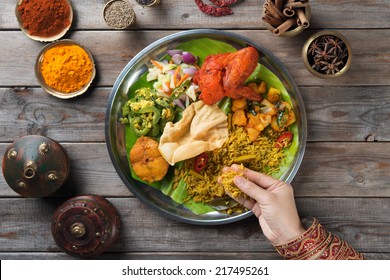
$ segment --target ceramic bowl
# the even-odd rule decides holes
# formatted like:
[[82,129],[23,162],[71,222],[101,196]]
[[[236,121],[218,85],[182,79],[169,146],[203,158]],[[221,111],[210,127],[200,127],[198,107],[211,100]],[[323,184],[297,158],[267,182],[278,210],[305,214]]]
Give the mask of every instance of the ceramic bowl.
[[[91,84],[96,74],[96,71],[94,61],[92,55],[89,50],[80,44],[72,40],[66,39],[56,41],[46,45],[40,52],[37,57],[35,65],[35,74],[38,81],[41,87],[48,93],[58,98],[63,99],[67,99],[75,97],[80,95],[86,92]],[[46,84],[41,72],[41,68],[45,52],[54,47],[59,46],[63,46],[61,45],[66,45],[70,46],[72,45],[76,45],[82,48],[87,54],[92,63],[92,74],[90,79],[86,85],[77,91],[68,93],[59,91],[53,88]]]
[[19,26],[23,33],[31,39],[36,41],[45,42],[52,42],[61,39],[67,32],[69,30],[73,20],[73,10],[71,5],[69,1],[67,0],[66,1],[69,6],[70,10],[70,24],[66,27],[59,33],[53,36],[49,37],[45,37],[33,35],[30,34],[28,30],[23,27],[23,24],[21,19],[21,15],[18,9],[21,4],[22,4],[24,0],[19,0],[17,3],[15,10],[15,13]]

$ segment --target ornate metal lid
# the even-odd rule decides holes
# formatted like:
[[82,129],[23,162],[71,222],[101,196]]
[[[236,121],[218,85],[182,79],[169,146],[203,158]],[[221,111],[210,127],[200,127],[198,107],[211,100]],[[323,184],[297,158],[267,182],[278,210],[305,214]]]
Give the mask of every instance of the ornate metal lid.
[[4,177],[9,186],[16,192],[23,196],[30,197],[42,197],[47,196],[53,193],[61,187],[68,177],[69,171],[69,161],[66,152],[59,143],[47,137],[36,135],[29,135],[17,139],[8,147],[3,157],[2,168]]
[[114,206],[104,198],[96,195],[84,195],[72,198],[63,203],[55,212],[52,219],[52,235],[57,245],[64,251],[69,254],[82,257],[93,257],[101,254],[109,247],[113,244],[119,235],[120,225],[120,218]]

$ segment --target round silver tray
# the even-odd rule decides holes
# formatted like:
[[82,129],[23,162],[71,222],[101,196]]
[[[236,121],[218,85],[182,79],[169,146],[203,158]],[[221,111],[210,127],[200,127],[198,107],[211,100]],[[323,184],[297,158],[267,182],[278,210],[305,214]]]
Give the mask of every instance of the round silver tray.
[[177,203],[157,189],[133,179],[131,175],[126,151],[124,126],[118,122],[123,104],[128,100],[127,92],[129,88],[147,69],[145,63],[152,59],[158,59],[165,55],[167,50],[172,49],[179,44],[191,40],[203,38],[208,38],[221,41],[230,44],[238,49],[251,45],[259,51],[260,55],[259,62],[273,72],[281,81],[290,95],[297,119],[299,139],[299,148],[292,163],[280,179],[290,183],[297,172],[302,161],[306,145],[307,126],[306,115],[303,101],[297,86],[285,67],[270,51],[242,36],[236,34],[218,30],[208,29],[195,29],[169,35],[151,44],[140,52],[127,64],[118,77],[111,91],[107,107],[105,123],[105,134],[108,151],[113,164],[119,176],[131,192],[147,205],[166,217],[192,224],[211,225],[231,223],[252,216],[251,210],[240,214],[229,215],[215,211],[202,215],[196,215],[181,205]]

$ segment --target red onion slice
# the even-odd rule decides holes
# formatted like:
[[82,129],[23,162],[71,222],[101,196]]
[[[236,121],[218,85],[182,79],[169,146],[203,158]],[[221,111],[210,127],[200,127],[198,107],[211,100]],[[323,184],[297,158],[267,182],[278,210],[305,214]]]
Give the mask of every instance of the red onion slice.
[[196,63],[197,59],[192,53],[183,51],[182,54],[183,62],[187,64],[192,64]]
[[187,67],[189,68],[184,68],[183,71],[184,74],[188,74],[190,77],[194,77],[197,71],[197,69],[193,67]]
[[176,54],[180,54],[181,55],[182,54],[182,50],[167,50],[167,53],[172,57]]

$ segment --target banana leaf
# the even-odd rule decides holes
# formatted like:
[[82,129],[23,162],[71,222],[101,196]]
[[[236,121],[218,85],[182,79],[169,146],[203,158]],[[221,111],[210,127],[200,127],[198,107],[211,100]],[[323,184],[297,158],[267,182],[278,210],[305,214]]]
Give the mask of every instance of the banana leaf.
[[[178,163],[174,166],[169,168],[167,175],[160,181],[147,184],[160,190],[176,202],[183,205],[192,212],[199,215],[214,211],[215,209],[202,203],[196,203],[191,200],[187,200],[187,194],[185,181],[181,180],[176,188],[173,188],[174,178],[174,170],[181,167],[182,163]],[[223,53],[237,51],[234,47],[223,42],[206,38],[193,40],[179,44],[176,48],[190,52],[199,58],[198,63],[200,66],[206,57],[211,54]],[[247,82],[258,80],[264,80],[267,84],[280,90],[282,95],[283,100],[292,103],[288,93],[279,78],[263,65],[259,64],[253,74],[248,78]],[[281,167],[279,172],[272,174],[275,178],[279,178],[289,166],[291,164],[298,149],[298,137],[294,137],[292,143],[288,149],[285,149],[286,156],[285,161]],[[129,88],[128,94],[129,98],[133,97],[136,89],[144,87],[152,88],[152,83],[146,81],[146,72]],[[125,134],[127,156],[138,138],[138,136],[126,125]],[[220,108],[227,113],[230,107],[230,100],[226,98],[219,103]],[[129,162],[132,177],[136,180],[146,183],[137,176],[132,169]],[[297,127],[294,123],[291,128],[294,135],[298,135]]]

